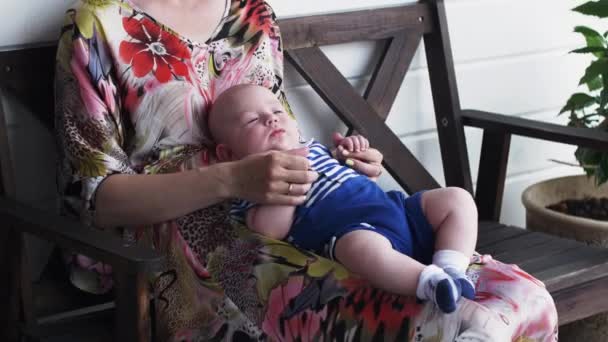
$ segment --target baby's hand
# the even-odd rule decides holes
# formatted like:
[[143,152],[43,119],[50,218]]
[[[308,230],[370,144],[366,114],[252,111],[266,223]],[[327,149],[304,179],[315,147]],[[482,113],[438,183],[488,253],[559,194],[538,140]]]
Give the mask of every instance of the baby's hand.
[[339,146],[350,152],[362,152],[366,151],[369,147],[369,141],[364,137],[360,135],[349,136],[344,138],[340,141]]

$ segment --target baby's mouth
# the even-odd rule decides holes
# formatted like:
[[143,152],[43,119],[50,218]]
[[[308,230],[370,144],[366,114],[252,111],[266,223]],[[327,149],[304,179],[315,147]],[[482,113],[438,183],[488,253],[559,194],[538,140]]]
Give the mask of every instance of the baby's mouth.
[[275,129],[277,130],[273,130],[270,135],[270,138],[274,138],[280,135],[285,133],[285,130],[283,129]]

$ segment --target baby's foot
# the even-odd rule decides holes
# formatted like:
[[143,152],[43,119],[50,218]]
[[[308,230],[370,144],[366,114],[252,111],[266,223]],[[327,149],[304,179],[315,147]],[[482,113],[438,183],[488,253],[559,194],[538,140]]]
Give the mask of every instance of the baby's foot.
[[430,264],[424,268],[420,275],[416,293],[417,297],[423,300],[431,300],[437,305],[442,312],[446,313],[450,313],[456,310],[457,302],[461,296],[461,290],[460,283],[453,279],[443,270],[435,265]]
[[465,273],[459,272],[452,268],[444,268],[444,271],[455,281],[460,284],[461,290],[461,295],[466,298],[474,301],[476,292],[475,286],[471,280],[467,277]]

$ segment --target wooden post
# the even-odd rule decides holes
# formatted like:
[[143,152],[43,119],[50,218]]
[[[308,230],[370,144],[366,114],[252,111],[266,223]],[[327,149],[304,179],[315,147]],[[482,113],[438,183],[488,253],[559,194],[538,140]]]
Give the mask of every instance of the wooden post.
[[150,293],[149,284],[146,275],[141,273],[132,274],[124,271],[114,270],[116,310],[115,323],[115,336],[117,341],[149,342],[151,338],[150,299]]
[[486,129],[483,134],[483,139],[480,159],[477,185],[475,199],[478,209],[480,220],[499,221],[505,184],[507,164],[508,160],[511,136],[510,134]]
[[447,186],[456,186],[461,187],[473,194],[473,189],[463,124],[462,124],[460,112],[461,111],[448,30],[444,2],[443,0],[430,0],[426,1],[432,8],[432,17],[422,19],[433,21],[435,29],[433,32],[425,35],[424,39],[432,92],[445,179]]

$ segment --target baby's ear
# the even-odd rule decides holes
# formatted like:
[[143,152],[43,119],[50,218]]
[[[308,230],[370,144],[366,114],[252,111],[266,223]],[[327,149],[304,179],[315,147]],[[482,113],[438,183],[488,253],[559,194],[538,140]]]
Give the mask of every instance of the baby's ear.
[[231,161],[233,156],[231,149],[225,144],[217,144],[215,149],[215,153],[218,160],[218,161],[222,162]]

